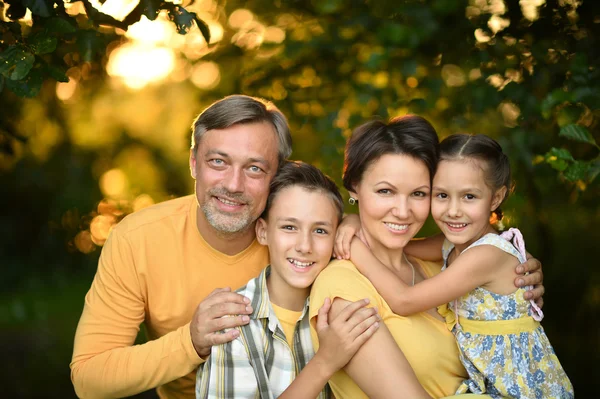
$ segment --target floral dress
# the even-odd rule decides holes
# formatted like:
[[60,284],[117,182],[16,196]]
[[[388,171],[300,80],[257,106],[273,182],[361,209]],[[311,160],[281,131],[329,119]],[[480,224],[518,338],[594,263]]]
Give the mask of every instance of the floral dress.
[[[446,316],[447,324],[454,334],[458,344],[461,360],[469,375],[469,379],[463,382],[456,393],[488,394],[494,398],[574,398],[573,387],[561,365],[539,321],[543,315],[537,306],[522,297],[526,289],[521,288],[509,295],[500,295],[478,287],[452,303],[440,307],[440,313]],[[503,237],[496,234],[488,234],[476,241],[465,250],[481,245],[492,245],[516,257],[523,263],[526,259],[521,233],[516,229],[510,229]],[[448,256],[454,246],[446,240],[443,249],[445,268]],[[515,238],[515,244],[523,251],[519,252],[511,242],[511,238]]]

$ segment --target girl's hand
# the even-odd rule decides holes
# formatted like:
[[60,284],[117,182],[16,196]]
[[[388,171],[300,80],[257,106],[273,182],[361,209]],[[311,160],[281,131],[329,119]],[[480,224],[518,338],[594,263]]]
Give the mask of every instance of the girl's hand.
[[337,317],[330,322],[328,318],[331,305],[331,299],[327,298],[318,313],[316,328],[319,339],[319,348],[313,360],[319,362],[327,375],[332,375],[346,365],[352,358],[358,350],[373,334],[379,327],[380,318],[375,307],[367,308],[368,298],[348,304]]
[[344,217],[337,230],[333,253],[335,258],[340,259],[350,259],[350,244],[353,237],[359,233],[361,226],[359,216],[355,214],[349,214]]

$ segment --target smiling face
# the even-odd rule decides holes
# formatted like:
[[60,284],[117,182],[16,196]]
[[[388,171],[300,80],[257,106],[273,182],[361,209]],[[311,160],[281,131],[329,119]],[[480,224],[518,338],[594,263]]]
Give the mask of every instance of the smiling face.
[[442,161],[438,164],[438,168],[433,180],[432,203],[432,215],[435,221],[447,239],[454,244],[461,251],[484,235],[493,230],[489,222],[491,212],[498,207],[507,188],[503,187],[495,192],[485,184],[485,166],[483,162],[473,159],[464,160]]
[[269,184],[277,170],[278,160],[278,147],[277,136],[273,126],[267,122],[246,124],[237,124],[225,129],[207,131],[203,136],[195,154],[191,152],[190,165],[192,175],[196,181],[195,190],[198,203],[205,218],[198,218],[199,229],[204,236],[215,233],[209,229],[210,225],[218,234],[225,235],[243,232],[254,233],[251,228],[264,209],[269,190]]
[[402,249],[420,230],[428,216],[430,207],[430,173],[424,162],[407,155],[393,154],[386,154],[370,164],[364,173],[352,196],[358,200],[360,221],[363,231],[369,244],[374,251],[379,249],[390,250]]
[[305,300],[316,277],[330,261],[338,222],[338,211],[330,195],[321,190],[310,191],[300,186],[290,186],[277,194],[269,210],[267,220],[260,218],[257,224],[257,238],[260,243],[268,246],[271,264],[271,274],[268,281],[269,294],[273,302],[287,309],[294,310],[302,309]]

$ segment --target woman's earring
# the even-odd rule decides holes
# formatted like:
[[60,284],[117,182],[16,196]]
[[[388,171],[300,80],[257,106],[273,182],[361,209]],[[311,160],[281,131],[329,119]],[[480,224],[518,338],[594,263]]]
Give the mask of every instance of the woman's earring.
[[350,196],[349,200],[348,200],[350,205],[355,205],[357,201],[355,198],[351,197]]

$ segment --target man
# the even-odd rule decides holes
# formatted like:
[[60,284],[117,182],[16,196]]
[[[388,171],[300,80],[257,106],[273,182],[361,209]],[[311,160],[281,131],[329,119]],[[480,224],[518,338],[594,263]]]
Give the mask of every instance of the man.
[[[241,296],[216,287],[239,287],[258,274],[269,263],[267,250],[255,241],[255,222],[264,209],[270,182],[282,161],[291,154],[291,138],[285,117],[272,103],[240,95],[228,97],[208,107],[194,122],[190,166],[192,176],[196,179],[196,196],[189,196],[165,202],[128,216],[114,228],[102,251],[96,276],[86,297],[84,309],[76,332],[71,376],[77,393],[80,397],[123,397],[157,387],[159,396],[173,398],[193,397],[195,377],[192,373],[210,352],[211,345],[235,339],[235,330],[227,334],[216,334],[220,329],[246,324],[251,309]],[[133,346],[141,322],[145,322],[150,342]]]
[[[75,337],[71,376],[77,395],[84,398],[129,396],[156,387],[160,398],[194,398],[194,372],[209,353],[212,346],[236,339],[236,328],[220,335],[219,330],[247,324],[252,310],[247,299],[225,287],[239,288],[256,275],[269,263],[267,249],[255,241],[255,223],[265,207],[269,184],[281,162],[291,154],[291,138],[286,118],[273,104],[249,96],[235,95],[217,101],[201,113],[194,123],[190,164],[196,194],[158,204],[128,216],[113,229],[102,251],[96,275],[88,293]],[[142,321],[146,326],[150,341],[141,345],[133,345]],[[541,272],[524,277],[524,285],[541,282]]]

